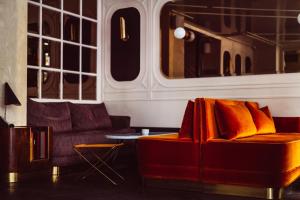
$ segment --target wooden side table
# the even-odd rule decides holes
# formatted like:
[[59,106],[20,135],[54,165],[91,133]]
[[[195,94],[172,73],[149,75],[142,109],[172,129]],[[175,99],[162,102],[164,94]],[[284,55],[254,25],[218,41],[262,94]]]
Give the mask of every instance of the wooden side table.
[[52,129],[48,127],[16,127],[12,128],[0,128],[0,161],[1,159],[0,172],[3,174],[8,174],[8,182],[17,182],[17,178],[19,173],[21,173],[39,170],[49,168],[51,167],[52,149]]

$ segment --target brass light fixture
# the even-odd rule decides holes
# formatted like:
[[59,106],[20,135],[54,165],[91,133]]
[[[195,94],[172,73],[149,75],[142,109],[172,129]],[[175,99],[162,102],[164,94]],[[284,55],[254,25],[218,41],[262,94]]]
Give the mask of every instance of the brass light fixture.
[[181,27],[177,27],[174,32],[174,34],[175,38],[180,39],[184,39],[189,42],[191,42],[195,39],[195,35],[193,31],[187,30],[185,28]]
[[120,39],[125,42],[128,41],[129,37],[129,36],[126,31],[126,22],[124,17],[120,17]]

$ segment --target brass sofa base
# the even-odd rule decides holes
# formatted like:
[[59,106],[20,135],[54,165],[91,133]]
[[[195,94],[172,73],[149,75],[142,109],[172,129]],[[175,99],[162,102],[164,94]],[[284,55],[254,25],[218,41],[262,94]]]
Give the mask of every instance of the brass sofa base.
[[196,182],[184,181],[165,180],[147,179],[143,179],[143,186],[146,187],[148,186],[169,189],[191,191],[200,192],[204,194],[209,194],[226,195],[233,196],[246,197],[266,199],[283,199],[284,195],[284,188],[260,188],[241,186],[234,185],[216,184],[209,184]]

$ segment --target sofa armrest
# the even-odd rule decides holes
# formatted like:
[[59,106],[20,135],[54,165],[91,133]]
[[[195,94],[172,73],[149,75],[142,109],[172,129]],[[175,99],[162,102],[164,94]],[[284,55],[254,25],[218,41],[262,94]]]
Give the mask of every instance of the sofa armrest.
[[300,133],[300,117],[273,117],[277,133],[278,132],[287,132],[285,133],[295,132]]
[[179,139],[177,134],[173,134],[174,137],[170,136],[156,136],[143,137],[137,140],[137,150],[139,171],[143,178],[166,178],[177,179],[194,180],[198,180],[199,176],[199,143],[194,143],[191,139],[187,140]]
[[131,128],[130,127],[130,117],[128,116],[110,116],[110,117],[112,124],[112,128],[117,129]]

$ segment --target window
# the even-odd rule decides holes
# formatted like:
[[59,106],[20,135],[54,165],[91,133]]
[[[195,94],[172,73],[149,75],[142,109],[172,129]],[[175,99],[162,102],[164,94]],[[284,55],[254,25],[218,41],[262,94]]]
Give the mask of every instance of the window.
[[97,0],[42,0],[44,1],[28,0],[28,29],[27,78],[28,97],[44,99],[61,99],[84,100],[96,100],[97,74],[97,28],[98,24],[97,17]]
[[252,73],[252,67],[251,58],[247,56],[245,59],[245,69],[246,73]]
[[230,65],[231,57],[229,52],[227,51],[225,51],[223,55],[223,70],[224,70],[223,72],[225,76],[230,76],[231,74]]
[[140,14],[138,10],[132,6],[128,8],[120,9],[115,12],[112,17],[111,22],[111,74],[113,78],[117,81],[132,81],[137,78],[140,72]]
[[241,62],[241,57],[238,53],[235,57],[235,69],[236,75],[241,75],[242,74],[242,70],[241,67],[242,69]]

